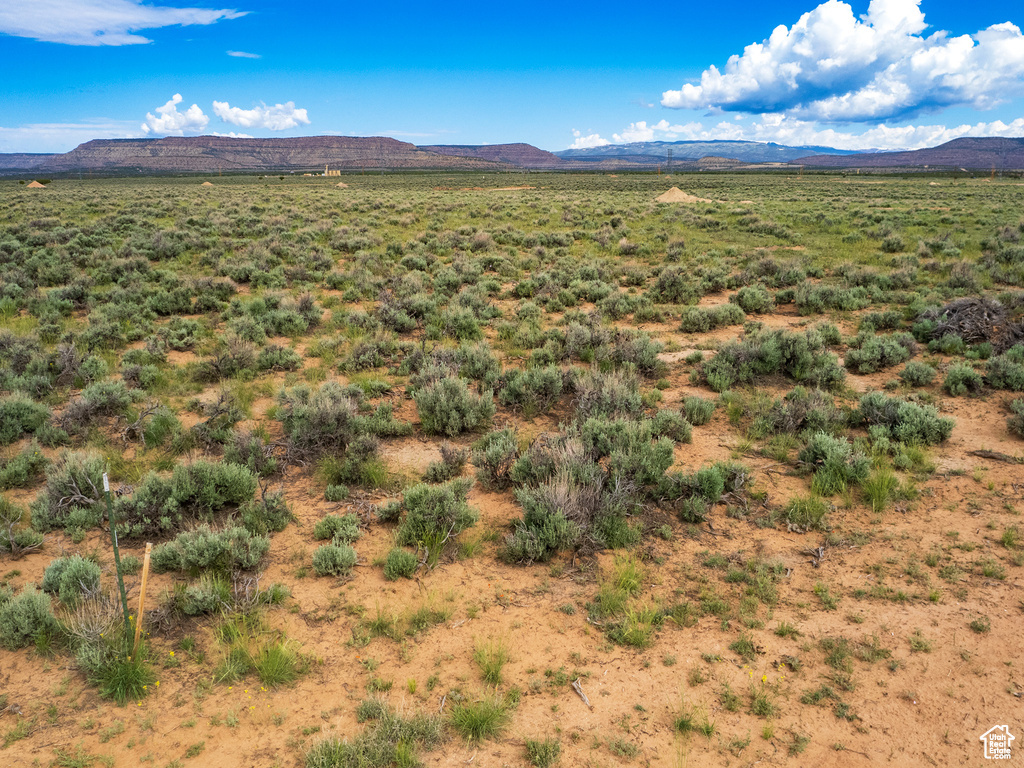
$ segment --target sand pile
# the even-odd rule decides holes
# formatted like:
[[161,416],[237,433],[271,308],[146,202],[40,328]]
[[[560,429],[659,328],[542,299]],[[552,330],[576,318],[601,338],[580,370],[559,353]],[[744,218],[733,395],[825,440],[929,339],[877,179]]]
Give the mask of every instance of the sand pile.
[[341,188],[348,188],[348,186],[350,186],[343,182],[341,182],[336,185],[336,187]]
[[45,188],[45,186],[37,181],[33,181],[26,185],[27,188],[38,189]]
[[212,182],[206,181],[201,184],[201,186],[214,186]]
[[712,202],[711,200],[694,196],[682,191],[677,187],[673,187],[655,199],[657,202],[668,203],[682,203],[705,202]]

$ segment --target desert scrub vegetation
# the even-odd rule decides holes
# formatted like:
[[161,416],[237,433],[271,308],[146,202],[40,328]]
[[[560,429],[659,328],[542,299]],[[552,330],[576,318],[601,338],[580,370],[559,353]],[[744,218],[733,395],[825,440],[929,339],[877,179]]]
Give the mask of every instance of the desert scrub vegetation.
[[725,345],[709,360],[698,365],[692,376],[695,382],[706,384],[715,392],[722,392],[738,384],[754,384],[759,378],[773,375],[782,375],[792,380],[831,390],[842,386],[845,376],[835,354],[827,351],[826,339],[816,330],[802,332],[757,330],[742,340]]
[[424,560],[431,568],[437,564],[445,548],[457,538],[464,530],[477,522],[480,514],[466,503],[466,497],[473,483],[473,479],[461,478],[440,485],[420,484],[410,487],[404,492],[401,500],[384,505],[377,511],[381,520],[399,522],[395,534],[398,545],[413,546],[422,551]]
[[[317,587],[346,595],[381,576],[400,592],[457,558],[496,557],[541,576],[537,594],[553,591],[546,576],[580,578],[579,597],[558,599],[569,621],[586,621],[596,642],[642,649],[672,627],[700,622],[758,660],[767,608],[790,600],[774,564],[722,546],[745,531],[770,539],[778,527],[864,554],[887,545],[890,524],[909,519],[936,491],[931,445],[958,451],[950,407],[963,424],[982,400],[1003,411],[1009,436],[1024,437],[1024,274],[1014,188],[1005,183],[931,185],[916,179],[855,180],[807,173],[799,186],[765,175],[688,175],[705,198],[755,203],[651,204],[666,182],[650,174],[545,176],[511,195],[478,190],[480,175],[363,175],[346,192],[291,178],[229,179],[201,191],[188,179],[55,182],[43,197],[7,196],[0,205],[0,491],[0,558],[21,556],[0,585],[0,644],[73,655],[86,677],[127,658],[119,644],[104,650],[95,639],[119,623],[104,521],[103,471],[110,475],[119,535],[127,552],[153,540],[156,566],[175,582],[158,608],[147,664],[167,652],[164,626],[213,623],[280,599],[284,591],[257,587],[269,551],[297,575],[326,574]],[[437,717],[421,739],[415,706],[396,713],[377,700],[359,708],[365,731],[324,745],[294,742],[310,764],[410,764],[456,726]],[[313,633],[343,612],[352,616],[354,651],[382,635],[395,640],[399,668],[415,655],[415,635],[452,615],[447,594],[443,603],[411,607],[291,606]],[[930,568],[957,602],[970,597],[973,578],[1011,579],[1021,553],[1016,543],[973,561],[960,556],[977,543],[964,539],[885,571],[891,584],[898,569],[941,605],[943,593],[924,584]],[[285,643],[268,653],[266,680],[302,661],[295,645],[276,632],[249,629],[263,639],[247,650],[220,639],[209,651],[218,680],[257,678],[258,647]],[[678,548],[697,540],[710,547],[672,595],[592,568],[594,552],[629,553],[651,575],[678,566]],[[797,699],[786,686],[732,690],[715,681],[724,708],[763,717]],[[62,588],[57,566],[44,593],[26,585],[76,553],[87,565]],[[886,586],[842,600],[918,599],[916,589]],[[1006,494],[997,468],[974,471],[978,493]],[[547,738],[516,757],[545,765],[560,742]],[[678,732],[702,731],[696,705],[678,712]],[[503,706],[465,713],[469,738]],[[813,611],[839,601],[838,587],[821,587],[810,599]],[[487,695],[451,688],[444,713]],[[483,491],[488,526],[477,534],[471,500]],[[511,612],[530,595],[495,591],[494,601]],[[440,672],[408,688],[412,699],[443,684]],[[118,666],[124,680],[146,680],[144,666]],[[637,748],[622,736],[601,741],[624,755]],[[379,690],[405,677],[398,668],[380,671]],[[579,744],[562,740],[563,763],[579,761]],[[992,520],[996,537],[1007,528],[1001,496]],[[743,738],[723,735],[721,749],[743,753]],[[879,532],[850,529],[866,510]],[[873,372],[880,392],[852,395]],[[498,499],[509,514],[496,524],[488,514]],[[507,664],[500,689],[520,683]],[[304,526],[287,534],[293,505]],[[824,693],[818,705],[844,704]]]
[[355,765],[377,766],[418,764],[417,750],[431,750],[444,740],[444,725],[439,717],[420,713],[404,715],[397,713],[385,701],[370,698],[360,704],[357,711],[358,720],[369,723],[363,731],[349,740],[333,735],[315,743],[305,754],[305,768],[342,768]]

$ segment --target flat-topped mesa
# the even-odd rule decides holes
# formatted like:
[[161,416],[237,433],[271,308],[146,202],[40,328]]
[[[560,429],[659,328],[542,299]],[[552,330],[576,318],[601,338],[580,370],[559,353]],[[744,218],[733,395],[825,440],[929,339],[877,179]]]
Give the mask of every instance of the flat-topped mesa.
[[333,168],[356,169],[504,169],[504,165],[472,156],[444,155],[424,150],[409,143],[386,137],[355,137],[333,136],[284,138],[248,138],[201,136],[143,139],[100,139],[87,142],[66,154],[55,156],[39,166],[40,170],[59,172],[86,170],[105,171],[134,170],[155,172],[282,171],[321,172],[326,163]]

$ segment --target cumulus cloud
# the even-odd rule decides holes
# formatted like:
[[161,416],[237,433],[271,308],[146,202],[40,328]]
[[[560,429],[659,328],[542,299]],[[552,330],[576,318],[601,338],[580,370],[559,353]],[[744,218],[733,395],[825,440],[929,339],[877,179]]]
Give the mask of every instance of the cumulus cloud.
[[656,123],[649,126],[646,121],[639,121],[631,124],[620,133],[612,134],[615,142],[620,143],[645,142],[659,140],[676,140],[682,137],[687,138],[695,131],[699,131],[702,127],[700,123],[691,123],[683,125],[674,125],[663,119]]
[[227,9],[182,8],[142,4],[136,0],[4,0],[0,5],[0,33],[42,41],[73,45],[114,46],[149,43],[150,39],[134,32],[176,25],[210,25],[222,19],[234,19],[243,16],[245,12]]
[[226,102],[213,101],[213,113],[226,122],[246,128],[262,128],[275,131],[285,130],[296,127],[300,124],[310,124],[306,109],[296,109],[294,102],[288,102],[271,106],[265,104],[248,110],[237,107],[232,107]]
[[227,55],[231,57],[253,59],[259,59],[263,57],[259,54],[241,51],[226,50]]
[[664,120],[649,126],[644,122],[633,123],[620,134],[613,135],[617,143],[637,141],[742,141],[771,142],[793,146],[823,146],[847,150],[881,149],[886,150],[917,149],[935,146],[957,138],[970,137],[1016,137],[1024,134],[1024,117],[1006,123],[1000,120],[951,126],[941,125],[888,125],[884,123],[857,133],[830,128],[821,128],[815,123],[777,113],[769,113],[745,124],[735,121],[722,121],[708,128],[699,122],[673,125]]
[[212,136],[234,138],[241,138],[250,139],[255,137],[251,135],[243,133],[233,132],[219,132],[215,131],[208,134]]
[[661,102],[665,107],[750,112],[780,112],[803,119],[849,122],[898,118],[956,105],[987,109],[1024,92],[1024,38],[1019,27],[1009,22],[993,25],[972,35],[953,36],[941,30],[924,37],[926,26],[919,0],[872,0],[866,14],[856,19],[850,6],[840,0],[829,0],[801,17],[791,28],[778,25],[767,40],[747,46],[742,53],[730,57],[723,72],[713,65],[702,73],[699,84],[687,83],[679,90],[664,91]]
[[581,149],[598,147],[607,145],[611,143],[609,140],[603,138],[596,133],[585,135],[579,130],[573,130],[573,135],[575,138],[573,144],[568,148],[573,149]]
[[141,127],[144,133],[181,136],[186,132],[198,133],[205,129],[209,122],[209,118],[198,105],[194,104],[183,112],[179,112],[176,106],[182,102],[182,95],[174,94],[172,98],[162,106],[155,110],[157,114],[147,113],[145,122]]

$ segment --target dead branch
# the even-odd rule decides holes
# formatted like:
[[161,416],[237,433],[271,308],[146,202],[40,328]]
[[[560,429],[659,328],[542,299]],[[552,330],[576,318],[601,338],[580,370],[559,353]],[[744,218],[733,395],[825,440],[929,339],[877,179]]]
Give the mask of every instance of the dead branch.
[[579,677],[576,680],[572,682],[572,687],[582,700],[587,707],[592,711],[594,709],[582,688]]
[[1000,462],[1016,464],[1024,463],[1024,459],[1016,457],[1003,453],[986,450],[967,451],[968,455],[974,456]]

